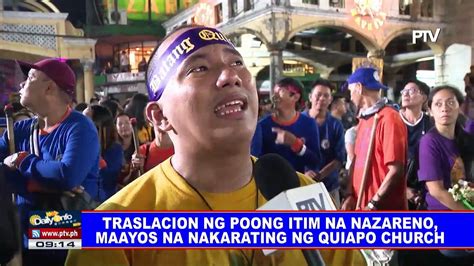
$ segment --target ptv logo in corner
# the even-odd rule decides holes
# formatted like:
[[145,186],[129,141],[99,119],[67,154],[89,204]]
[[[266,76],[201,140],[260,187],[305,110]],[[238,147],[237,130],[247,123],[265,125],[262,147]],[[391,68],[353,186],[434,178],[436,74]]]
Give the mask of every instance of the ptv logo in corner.
[[413,30],[412,33],[412,44],[414,44],[416,43],[418,39],[422,39],[423,42],[428,42],[428,38],[430,42],[437,42],[439,36],[440,30],[438,27],[434,33],[430,30]]

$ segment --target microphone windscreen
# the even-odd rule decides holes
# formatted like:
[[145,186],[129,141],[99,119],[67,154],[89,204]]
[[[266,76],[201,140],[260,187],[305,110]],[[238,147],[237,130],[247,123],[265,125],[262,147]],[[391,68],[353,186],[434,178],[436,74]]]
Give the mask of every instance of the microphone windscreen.
[[289,162],[279,155],[274,153],[270,153],[262,156],[257,160],[254,166],[254,176],[257,187],[260,191],[265,199],[269,200],[276,196],[280,193],[287,190],[299,187],[300,185],[299,179],[294,169]]

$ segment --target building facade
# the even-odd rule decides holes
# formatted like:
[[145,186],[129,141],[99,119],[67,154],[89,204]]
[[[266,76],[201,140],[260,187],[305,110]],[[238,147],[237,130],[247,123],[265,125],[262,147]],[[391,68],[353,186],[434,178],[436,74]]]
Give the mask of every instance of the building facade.
[[[70,61],[77,73],[80,72],[78,76],[78,85],[76,89],[77,101],[82,102],[86,97],[91,97],[94,93],[94,78],[92,69],[95,58],[95,48],[96,40],[84,37],[84,31],[76,28],[66,19],[68,14],[60,12],[56,13],[13,11],[0,10],[0,57],[3,61],[2,65],[7,66],[3,69],[8,72],[1,74],[5,76],[16,76],[15,60],[21,60],[31,62],[37,61],[45,57],[59,58]],[[18,90],[19,83],[17,79],[14,84],[10,84],[15,87],[7,90]],[[0,0],[0,6],[3,10],[3,4]]]
[[[469,69],[473,56],[471,52],[474,24],[474,1],[458,0],[453,1],[441,0],[278,0],[264,1],[242,0],[210,0],[201,2],[176,15],[163,24],[168,32],[179,25],[193,23],[216,26],[236,41],[238,47],[259,83],[263,82],[258,75],[265,67],[269,74],[262,79],[269,79],[271,88],[278,77],[287,76],[288,65],[296,64],[307,71],[314,71],[316,75],[328,78],[334,81],[343,81],[355,65],[365,60],[382,68],[384,82],[393,88],[399,86],[403,80],[417,76],[428,81],[432,85],[448,83],[463,87],[462,78]],[[427,30],[433,39],[417,40],[413,44],[412,35],[414,30]],[[249,39],[253,42],[259,41],[261,48],[243,41]],[[423,77],[422,73],[430,73]]]
[[[23,77],[16,65],[15,60],[34,62],[44,58],[59,58],[67,62],[76,71],[77,83],[76,102],[87,102],[99,95],[118,94],[124,99],[137,92],[146,93],[144,70],[151,54],[165,33],[161,23],[181,10],[189,7],[197,2],[197,0],[156,0],[144,1],[122,0],[79,0],[75,1],[53,0],[0,0],[0,92],[3,99],[0,105],[5,104],[4,96],[18,91]],[[128,69],[122,68],[122,62],[128,62]]]
[[[282,76],[295,77],[308,87],[316,77],[327,77],[338,85],[343,82],[357,64],[372,64],[382,69],[384,82],[394,89],[390,94],[395,95],[406,79],[417,77],[433,85],[447,83],[463,88],[462,80],[474,59],[474,55],[471,51],[474,40],[474,1],[470,0],[230,0],[178,0],[124,1],[120,0],[62,1],[56,0],[44,1],[0,0],[0,61],[0,72],[9,77],[16,75],[10,69],[15,60],[35,61],[47,57],[57,57],[68,61],[75,69],[78,79],[77,102],[88,101],[96,94],[123,94],[127,96],[137,92],[146,92],[143,72],[138,67],[143,58],[146,62],[156,46],[164,35],[179,25],[194,23],[219,27],[234,41],[261,89],[270,93],[275,81]],[[418,39],[413,44],[413,30],[427,30],[433,39]],[[124,51],[128,56],[130,71],[120,71],[121,55]],[[11,81],[3,83],[0,77],[0,87],[6,84],[12,88]]]

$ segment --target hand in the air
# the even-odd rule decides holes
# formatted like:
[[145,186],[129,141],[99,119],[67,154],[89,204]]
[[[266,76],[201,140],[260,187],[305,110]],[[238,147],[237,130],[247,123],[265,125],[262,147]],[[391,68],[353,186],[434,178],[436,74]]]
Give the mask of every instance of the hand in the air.
[[279,128],[273,127],[271,132],[275,132],[277,136],[276,135],[275,143],[277,144],[281,144],[289,146],[293,145],[297,138],[295,135],[290,132]]

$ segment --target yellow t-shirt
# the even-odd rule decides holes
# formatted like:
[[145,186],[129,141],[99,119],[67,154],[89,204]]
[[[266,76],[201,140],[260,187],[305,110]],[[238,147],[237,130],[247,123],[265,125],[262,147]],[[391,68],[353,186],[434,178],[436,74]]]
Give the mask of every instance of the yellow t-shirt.
[[[174,169],[168,159],[118,192],[96,209],[101,210],[205,210],[209,209],[204,201]],[[71,250],[68,255],[66,265],[174,265],[248,265],[252,257],[252,250]],[[255,210],[256,184],[253,180],[237,191],[226,193],[201,193],[213,210]],[[261,250],[254,250],[253,255],[253,265],[307,265],[300,250],[284,250],[270,256],[264,256]],[[341,250],[339,251],[323,251],[322,255],[333,261],[335,258],[338,264],[326,263],[328,265],[352,265],[346,262],[349,251]],[[303,175],[299,174],[301,185],[307,185],[314,182]],[[263,205],[267,200],[258,192],[258,206]]]

